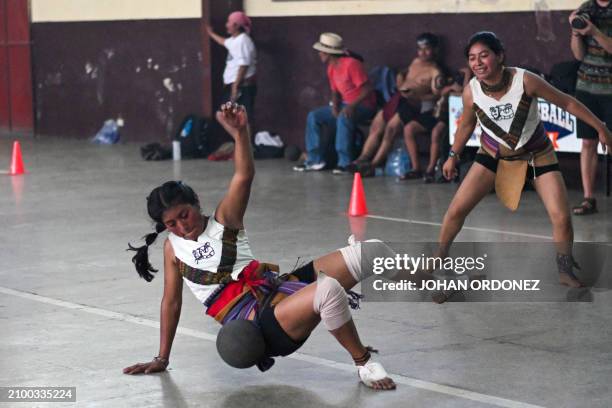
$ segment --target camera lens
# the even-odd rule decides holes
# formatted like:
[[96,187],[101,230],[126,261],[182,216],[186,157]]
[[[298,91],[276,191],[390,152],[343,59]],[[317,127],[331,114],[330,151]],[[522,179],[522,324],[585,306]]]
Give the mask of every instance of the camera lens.
[[584,18],[582,17],[575,17],[571,22],[571,27],[575,29],[583,29],[587,27],[587,24]]

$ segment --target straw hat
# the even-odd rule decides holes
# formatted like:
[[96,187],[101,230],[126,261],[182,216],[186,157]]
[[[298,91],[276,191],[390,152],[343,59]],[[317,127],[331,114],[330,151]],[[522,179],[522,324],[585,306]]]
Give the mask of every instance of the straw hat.
[[342,37],[334,33],[322,33],[320,36],[319,41],[314,44],[313,48],[317,50],[325,53],[330,54],[340,55],[345,53],[345,49],[343,45]]

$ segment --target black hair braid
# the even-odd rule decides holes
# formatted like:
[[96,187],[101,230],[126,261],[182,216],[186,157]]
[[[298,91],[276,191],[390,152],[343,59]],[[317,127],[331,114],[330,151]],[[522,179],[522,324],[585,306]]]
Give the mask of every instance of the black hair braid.
[[155,231],[144,236],[145,245],[139,247],[135,247],[128,243],[128,250],[134,251],[137,253],[131,258],[139,275],[148,282],[151,282],[154,277],[153,273],[159,272],[150,263],[148,255],[148,247],[154,243],[159,233],[163,232],[165,229],[165,224],[157,222],[155,226]]

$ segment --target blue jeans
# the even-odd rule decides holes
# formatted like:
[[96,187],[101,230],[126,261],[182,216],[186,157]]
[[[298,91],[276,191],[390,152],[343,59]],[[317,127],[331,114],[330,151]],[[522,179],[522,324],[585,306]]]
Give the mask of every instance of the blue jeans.
[[[331,106],[324,106],[308,112],[305,136],[307,154],[308,158],[306,163],[310,165],[323,162],[323,153],[320,146],[322,125],[326,125],[336,129],[335,145],[335,149],[338,155],[338,167],[345,167],[350,164],[353,158],[353,145],[354,133],[356,125],[364,122],[372,118],[375,114],[375,110],[358,105],[355,110],[352,118],[347,118],[343,112],[337,118],[333,116]],[[342,104],[341,109],[346,105]]]

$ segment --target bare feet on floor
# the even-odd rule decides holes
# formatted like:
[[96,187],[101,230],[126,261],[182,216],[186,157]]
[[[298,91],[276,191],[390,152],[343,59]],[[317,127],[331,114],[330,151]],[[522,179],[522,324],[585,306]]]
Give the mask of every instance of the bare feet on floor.
[[559,273],[559,281],[561,285],[570,287],[571,288],[577,288],[584,287],[584,285],[578,280],[566,273]]

